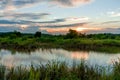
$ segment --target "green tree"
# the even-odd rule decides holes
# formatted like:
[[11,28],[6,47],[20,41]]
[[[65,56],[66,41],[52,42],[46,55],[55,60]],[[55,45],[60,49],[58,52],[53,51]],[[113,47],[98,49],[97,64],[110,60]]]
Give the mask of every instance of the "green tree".
[[10,39],[14,39],[15,38],[23,36],[22,35],[20,32],[16,31],[13,32],[5,34],[8,35]]
[[74,38],[77,38],[79,35],[77,31],[75,30],[70,29],[68,33],[66,34],[66,38],[72,38],[70,39]]
[[41,37],[41,32],[37,31],[34,35],[34,37]]
[[14,34],[18,37],[20,37],[22,34],[20,32],[16,31],[14,31],[13,34]]

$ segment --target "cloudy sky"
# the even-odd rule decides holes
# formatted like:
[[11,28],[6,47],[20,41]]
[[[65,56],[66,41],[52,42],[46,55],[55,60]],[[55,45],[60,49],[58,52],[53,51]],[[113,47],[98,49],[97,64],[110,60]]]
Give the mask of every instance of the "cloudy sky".
[[120,0],[0,0],[0,32],[7,32],[16,30],[19,31],[26,33],[33,33],[37,31],[40,31],[44,33],[59,34],[65,34],[69,29],[73,29],[79,31],[79,32],[90,33],[106,33],[104,32],[111,33],[120,33]]

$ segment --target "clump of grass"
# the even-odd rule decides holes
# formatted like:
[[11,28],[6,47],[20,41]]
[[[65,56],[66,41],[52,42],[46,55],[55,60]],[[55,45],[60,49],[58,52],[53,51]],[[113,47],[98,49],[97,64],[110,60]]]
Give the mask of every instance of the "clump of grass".
[[81,62],[79,65],[73,64],[74,65],[70,67],[64,62],[49,62],[45,65],[40,65],[36,67],[35,68],[32,64],[29,69],[24,67],[18,67],[9,69],[7,74],[5,76],[5,71],[6,71],[5,67],[1,66],[0,69],[0,80],[5,80],[3,79],[10,80],[119,80],[119,76],[120,70],[119,72],[120,65],[119,68],[117,66],[119,65],[114,65],[117,67],[114,67],[115,69],[112,74],[108,75],[107,75],[105,71],[102,67],[96,66],[95,67],[89,66],[84,62]]
[[[105,69],[109,67],[104,68],[100,66],[96,65],[94,66],[90,66],[82,60],[80,63],[81,64],[77,64],[73,63],[73,65],[69,66],[64,62],[55,62],[57,61],[48,62],[47,64],[43,65],[42,64],[38,66],[33,66],[32,64],[29,68],[27,67],[18,66],[20,67],[14,67],[10,69],[8,69],[4,66],[1,65],[0,68],[0,80],[120,80],[120,62],[119,64],[120,59],[117,60],[119,61],[113,61],[113,63],[112,72],[110,73],[106,72],[108,71]],[[111,70],[110,68],[109,70]]]
[[5,71],[5,67],[1,65],[0,66],[0,80],[4,80],[5,76],[4,78]]
[[116,80],[120,80],[120,59],[119,57],[117,61],[113,61],[114,68],[113,69],[113,79]]

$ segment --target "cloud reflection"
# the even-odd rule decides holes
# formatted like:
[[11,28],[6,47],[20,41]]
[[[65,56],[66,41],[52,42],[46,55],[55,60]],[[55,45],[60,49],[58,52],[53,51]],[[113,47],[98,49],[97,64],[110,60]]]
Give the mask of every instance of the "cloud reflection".
[[86,60],[90,57],[89,56],[88,52],[74,52],[71,54],[71,58],[81,60],[81,59]]

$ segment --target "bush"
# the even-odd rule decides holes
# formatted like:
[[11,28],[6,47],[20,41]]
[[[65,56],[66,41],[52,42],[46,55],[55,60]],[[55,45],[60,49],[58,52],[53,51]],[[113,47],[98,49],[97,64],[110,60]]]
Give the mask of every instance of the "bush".
[[16,31],[14,31],[13,34],[15,34],[17,37],[21,37],[22,34],[20,32]]

